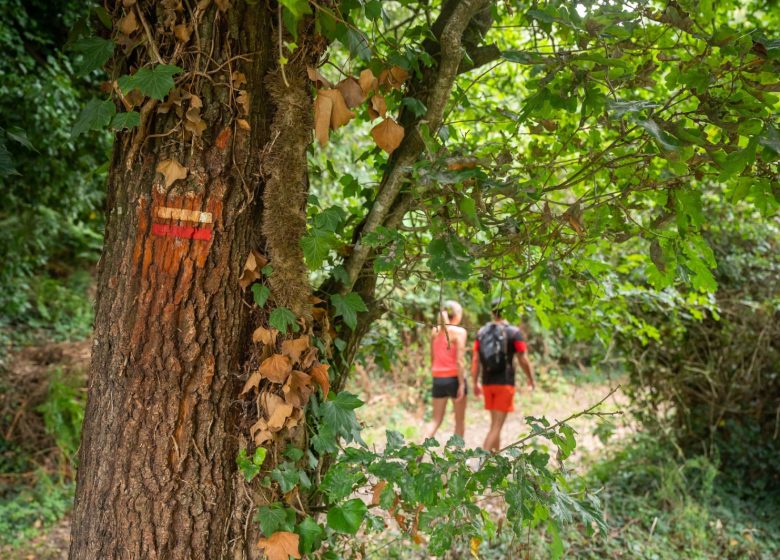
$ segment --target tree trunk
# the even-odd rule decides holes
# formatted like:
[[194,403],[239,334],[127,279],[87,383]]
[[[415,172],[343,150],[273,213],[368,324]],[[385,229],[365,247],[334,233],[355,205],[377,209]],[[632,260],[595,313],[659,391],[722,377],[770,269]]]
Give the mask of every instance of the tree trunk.
[[[245,534],[251,512],[236,471],[241,409],[238,396],[251,352],[250,305],[238,282],[250,249],[263,246],[262,224],[263,172],[261,157],[269,141],[274,109],[265,79],[275,63],[272,13],[266,3],[233,2],[225,13],[212,3],[202,15],[196,9],[193,39],[181,45],[169,38],[169,7],[147,0],[123,11],[121,2],[114,2],[114,20],[134,9],[144,17],[163,61],[183,67],[180,84],[163,104],[147,99],[141,108],[142,126],[117,136],[109,178],[108,217],[99,272],[94,342],[73,520],[70,559],[218,559],[256,556],[254,541]],[[189,92],[201,100],[200,116],[207,127],[199,134],[185,129],[183,114],[194,106]],[[158,165],[173,159],[187,169],[186,177],[168,184]],[[139,48],[124,63],[126,69],[156,60],[151,48]],[[252,109],[242,107],[239,88],[248,92]],[[230,76],[236,69],[246,74],[246,86]],[[305,167],[304,151],[294,154]]]

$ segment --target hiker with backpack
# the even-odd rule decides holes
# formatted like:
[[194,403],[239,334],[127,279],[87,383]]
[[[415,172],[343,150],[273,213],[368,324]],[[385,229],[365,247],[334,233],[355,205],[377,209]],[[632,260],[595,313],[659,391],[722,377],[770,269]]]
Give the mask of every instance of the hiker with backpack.
[[463,308],[457,301],[447,300],[440,311],[440,324],[433,328],[431,334],[431,360],[433,380],[432,392],[433,408],[432,419],[426,430],[426,437],[433,438],[443,420],[448,400],[452,399],[455,416],[455,434],[463,437],[465,432],[466,386],[464,361],[467,333],[465,329],[459,326],[462,319]]
[[[491,412],[491,426],[483,444],[483,449],[497,451],[501,449],[500,436],[503,425],[508,413],[514,411],[515,377],[515,360],[523,370],[527,378],[530,390],[535,388],[533,369],[527,355],[526,343],[519,328],[511,325],[502,318],[501,300],[494,300],[492,304],[492,320],[479,330],[475,341],[472,362],[472,373],[475,396],[484,395],[485,409]],[[480,382],[479,376],[480,369],[482,374]]]

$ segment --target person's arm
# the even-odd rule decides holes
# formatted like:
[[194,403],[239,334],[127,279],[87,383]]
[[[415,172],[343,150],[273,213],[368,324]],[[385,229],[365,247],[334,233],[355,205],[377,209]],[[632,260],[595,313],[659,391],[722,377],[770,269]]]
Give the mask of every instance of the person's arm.
[[516,354],[518,363],[525,373],[526,377],[528,381],[528,385],[533,391],[535,388],[535,381],[532,364],[531,364],[526,352]]
[[480,396],[482,392],[482,388],[479,379],[479,340],[477,339],[474,343],[473,350],[472,363],[471,370],[475,396]]
[[457,353],[457,366],[458,388],[456,400],[461,400],[465,395],[465,373],[464,369],[465,349],[467,334],[465,330],[457,337],[456,343]]

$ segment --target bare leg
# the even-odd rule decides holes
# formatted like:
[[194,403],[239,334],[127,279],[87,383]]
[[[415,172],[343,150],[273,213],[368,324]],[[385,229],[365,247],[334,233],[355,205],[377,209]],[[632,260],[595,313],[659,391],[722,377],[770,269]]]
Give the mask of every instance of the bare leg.
[[483,448],[490,451],[498,451],[500,448],[500,434],[507,416],[507,412],[492,410],[490,411],[491,417],[491,426],[483,444]]
[[448,398],[433,398],[433,407],[432,418],[426,430],[426,438],[430,438],[434,437],[443,420],[446,408]]
[[465,415],[467,403],[467,399],[465,396],[460,401],[454,400],[453,401],[455,417],[455,428],[454,432],[462,438],[465,436]]

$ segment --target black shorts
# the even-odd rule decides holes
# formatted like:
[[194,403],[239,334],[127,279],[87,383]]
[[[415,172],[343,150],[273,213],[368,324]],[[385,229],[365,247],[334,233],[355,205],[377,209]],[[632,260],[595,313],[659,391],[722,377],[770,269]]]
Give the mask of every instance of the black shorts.
[[[432,394],[432,398],[456,398],[458,390],[458,377],[433,377]],[[464,380],[465,388],[465,394],[468,395],[468,389],[467,384]]]

